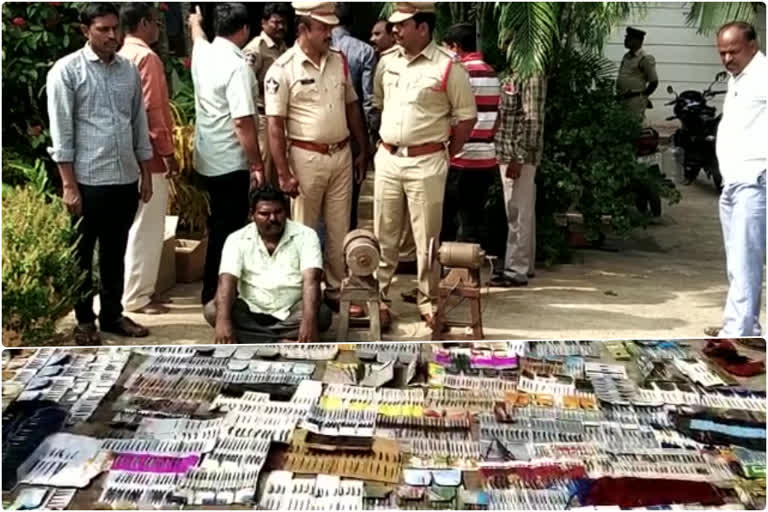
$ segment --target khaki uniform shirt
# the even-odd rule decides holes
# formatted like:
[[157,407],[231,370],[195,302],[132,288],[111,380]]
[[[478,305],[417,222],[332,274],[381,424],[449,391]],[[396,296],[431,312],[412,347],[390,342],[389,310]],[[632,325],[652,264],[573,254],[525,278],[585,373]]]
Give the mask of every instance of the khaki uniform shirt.
[[284,42],[277,43],[268,35],[262,31],[259,35],[254,38],[244,47],[243,51],[247,61],[253,70],[258,80],[260,94],[257,103],[258,107],[263,111],[264,107],[264,81],[268,70],[276,59],[280,57],[287,49]]
[[349,130],[346,115],[346,104],[357,101],[358,97],[350,80],[347,66],[343,56],[339,51],[331,49],[322,59],[319,67],[312,62],[296,44],[276,60],[267,73],[265,83],[265,112],[267,116],[285,116],[288,138],[297,140],[328,144],[334,144],[349,138]]
[[[654,57],[644,52],[641,48],[633,56],[630,51],[624,55],[620,67],[617,80],[617,90],[618,94],[637,92],[644,92],[649,82],[658,81],[658,77],[656,71],[656,66]],[[627,109],[640,115],[644,115],[648,102],[646,97],[642,95],[632,97],[622,100]]]
[[409,61],[401,47],[396,46],[383,54],[374,79],[374,107],[382,111],[380,135],[383,142],[397,146],[409,146],[448,141],[450,137],[452,120],[459,121],[475,119],[477,115],[475,100],[466,69],[448,52],[440,47],[433,41],[416,57]]

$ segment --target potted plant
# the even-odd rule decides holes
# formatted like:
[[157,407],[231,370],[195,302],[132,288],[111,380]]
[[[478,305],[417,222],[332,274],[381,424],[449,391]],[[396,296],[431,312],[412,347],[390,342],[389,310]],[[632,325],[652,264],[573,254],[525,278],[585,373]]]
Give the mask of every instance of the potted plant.
[[175,126],[174,133],[175,155],[179,164],[180,173],[169,182],[169,192],[168,215],[178,216],[178,225],[175,251],[176,261],[176,280],[183,283],[194,282],[202,279],[207,248],[206,224],[209,213],[209,196],[199,185],[193,162],[195,126],[182,107],[190,104],[175,100],[185,92],[183,86],[171,104],[171,108]]

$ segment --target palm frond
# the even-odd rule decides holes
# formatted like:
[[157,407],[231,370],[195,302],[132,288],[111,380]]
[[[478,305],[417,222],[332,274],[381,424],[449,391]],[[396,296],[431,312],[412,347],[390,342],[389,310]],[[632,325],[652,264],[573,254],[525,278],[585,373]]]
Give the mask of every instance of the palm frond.
[[499,29],[498,40],[499,46],[505,50],[508,64],[516,74],[522,77],[526,77],[545,72],[552,56],[554,46],[559,37],[558,15],[559,9],[558,4],[553,2],[496,2]]
[[754,23],[757,17],[758,2],[692,2],[690,5],[690,10],[687,14],[686,21],[688,25],[697,27],[699,34],[709,35],[724,24],[733,21],[743,21],[749,23]]
[[384,2],[379,13],[379,17],[385,19],[389,17],[394,11],[394,3],[392,2]]
[[623,2],[573,2],[573,18],[572,29],[580,46],[588,49],[601,51],[605,41],[619,23],[625,20],[630,14],[643,15],[647,12],[647,5],[637,2],[633,3]]

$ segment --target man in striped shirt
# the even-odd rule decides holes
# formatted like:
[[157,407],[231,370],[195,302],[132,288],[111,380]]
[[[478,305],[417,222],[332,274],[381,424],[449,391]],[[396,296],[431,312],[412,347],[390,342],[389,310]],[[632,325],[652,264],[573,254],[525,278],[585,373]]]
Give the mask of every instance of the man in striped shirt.
[[450,27],[443,38],[443,46],[455,53],[468,72],[478,112],[477,120],[469,139],[460,152],[451,159],[443,212],[443,226],[441,239],[445,241],[479,242],[478,228],[483,225],[483,213],[488,191],[498,167],[494,142],[501,91],[499,80],[493,68],[483,60],[483,54],[477,50],[474,25],[463,23]]

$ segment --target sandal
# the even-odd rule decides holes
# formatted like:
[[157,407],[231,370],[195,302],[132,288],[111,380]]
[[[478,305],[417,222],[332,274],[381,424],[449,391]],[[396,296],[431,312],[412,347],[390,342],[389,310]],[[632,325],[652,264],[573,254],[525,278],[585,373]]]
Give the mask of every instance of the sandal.
[[717,338],[722,328],[719,326],[713,326],[709,327],[706,327],[703,332],[706,336],[714,338]]
[[93,323],[86,324],[81,324],[76,326],[73,331],[73,339],[76,345],[83,346],[95,346],[102,345],[101,338],[95,324]]
[[119,335],[125,337],[141,338],[149,336],[149,330],[130,319],[130,318],[123,316],[113,324],[101,325],[101,331]]
[[153,294],[150,298],[151,302],[155,304],[169,304],[173,303],[173,300],[169,297],[165,295],[159,294]]

